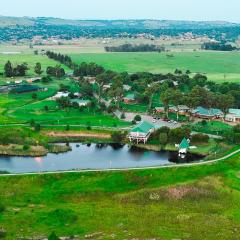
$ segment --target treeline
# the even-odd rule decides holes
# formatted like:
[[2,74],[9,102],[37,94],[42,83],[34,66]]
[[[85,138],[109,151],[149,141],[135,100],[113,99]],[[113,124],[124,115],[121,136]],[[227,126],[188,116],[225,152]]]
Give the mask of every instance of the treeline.
[[234,51],[238,49],[230,44],[225,43],[211,42],[207,42],[203,44],[202,44],[201,48],[204,50],[222,51]]
[[163,52],[165,51],[165,47],[161,46],[159,46],[151,44],[142,44],[138,45],[128,44],[122,44],[124,45],[116,46],[106,46],[105,49],[108,52]]
[[58,53],[56,53],[51,51],[47,51],[46,54],[49,58],[59,62],[62,64],[63,64],[72,69],[76,66],[72,61],[71,57],[67,56],[69,55],[65,55]]
[[[73,74],[77,77],[92,76],[96,76],[99,74],[103,73],[105,70],[103,67],[95,63],[86,63],[84,62],[79,65],[73,62],[70,56],[66,55],[61,55],[63,54],[53,52],[51,51],[47,51],[46,54],[49,58],[59,62],[60,63],[65,65],[70,68],[74,70]],[[58,75],[58,72],[62,72],[63,74],[64,69],[60,69],[60,66],[56,66],[55,68],[51,67],[48,68],[47,71],[48,74],[54,76],[53,74]]]

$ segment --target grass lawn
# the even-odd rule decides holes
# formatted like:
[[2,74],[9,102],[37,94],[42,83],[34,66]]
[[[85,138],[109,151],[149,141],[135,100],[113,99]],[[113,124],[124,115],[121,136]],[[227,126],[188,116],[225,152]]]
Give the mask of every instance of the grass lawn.
[[89,62],[95,62],[105,67],[105,68],[121,72],[127,71],[131,73],[141,71],[149,71],[155,73],[163,73],[174,72],[176,68],[180,69],[184,71],[189,70],[194,73],[199,72],[207,74],[209,80],[220,82],[228,81],[239,82],[240,78],[240,53],[236,52],[202,52],[173,52],[173,57],[167,57],[167,53],[91,53],[71,54],[73,61],[80,63],[84,61]]
[[228,239],[232,240],[240,238],[240,214],[239,210],[240,198],[240,177],[239,154],[217,164],[184,168],[134,171],[128,172],[59,174],[42,176],[8,177],[0,177],[0,184],[1,189],[0,196],[1,204],[0,225],[6,232],[6,239],[11,239],[47,236],[54,230],[58,236],[66,236],[79,235],[79,239],[85,239],[84,235],[98,233],[98,238],[107,239],[133,239],[152,239],[150,238],[169,240],[175,239],[198,240],[223,240]]
[[225,132],[231,129],[231,126],[228,124],[218,121],[209,121],[211,122],[206,122],[206,125],[204,125],[200,122],[193,125],[192,126],[192,130],[195,131],[204,133],[208,134],[212,134],[221,135]]

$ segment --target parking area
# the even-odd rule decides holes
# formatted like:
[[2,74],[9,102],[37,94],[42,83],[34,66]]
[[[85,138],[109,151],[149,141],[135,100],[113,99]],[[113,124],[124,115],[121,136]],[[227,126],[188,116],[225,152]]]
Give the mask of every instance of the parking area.
[[142,119],[142,120],[151,122],[152,123],[158,128],[160,128],[164,126],[166,126],[172,129],[176,128],[181,127],[181,123],[179,123],[172,121],[168,122],[164,121],[161,119],[154,119],[154,117],[150,115],[144,114],[138,114],[130,112],[126,112],[125,115],[125,120],[130,122],[131,121],[133,120],[136,115],[140,115]]

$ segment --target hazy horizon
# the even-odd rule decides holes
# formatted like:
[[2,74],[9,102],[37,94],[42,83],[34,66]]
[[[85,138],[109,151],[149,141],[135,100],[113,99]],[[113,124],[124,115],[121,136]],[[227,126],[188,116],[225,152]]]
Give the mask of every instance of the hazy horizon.
[[57,0],[42,0],[39,2],[28,0],[9,0],[1,3],[0,15],[4,16],[23,17],[48,17],[77,20],[136,20],[140,19],[163,20],[192,21],[224,21],[236,23],[240,23],[240,16],[237,11],[240,7],[240,2],[236,0],[231,0],[227,1],[221,0],[159,0],[137,1],[139,0],[117,0],[113,1],[109,0],[90,0],[86,1],[80,0],[62,0],[61,2]]

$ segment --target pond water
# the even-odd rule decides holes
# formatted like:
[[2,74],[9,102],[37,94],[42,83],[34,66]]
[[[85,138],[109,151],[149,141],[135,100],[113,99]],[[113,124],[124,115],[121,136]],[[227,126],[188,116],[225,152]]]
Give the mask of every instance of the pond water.
[[126,145],[114,144],[93,144],[71,143],[70,145],[73,150],[66,153],[56,154],[49,154],[44,157],[16,157],[0,156],[0,171],[6,171],[12,173],[21,173],[40,172],[59,171],[81,169],[93,169],[126,168],[142,167],[159,166],[169,164],[191,162],[200,160],[202,157],[198,155],[187,154],[186,158],[182,159],[178,157],[178,153],[165,151],[157,152],[142,149]]

